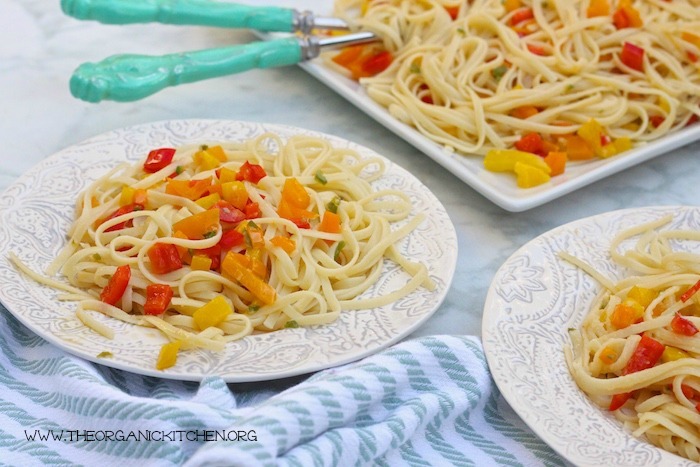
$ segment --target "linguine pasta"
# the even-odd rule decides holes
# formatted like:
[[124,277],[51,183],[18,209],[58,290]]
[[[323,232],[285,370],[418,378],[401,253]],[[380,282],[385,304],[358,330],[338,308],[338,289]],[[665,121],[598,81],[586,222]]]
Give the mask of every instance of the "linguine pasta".
[[[445,148],[467,154],[484,154],[492,148],[511,148],[522,136],[533,132],[556,143],[558,138],[572,133],[591,120],[599,122],[607,138],[630,140],[634,146],[651,141],[694,122],[700,112],[700,32],[700,0],[582,0],[471,0],[335,0],[335,13],[360,29],[372,31],[383,39],[383,47],[395,56],[390,66],[377,75],[359,79],[369,96],[394,116]],[[624,26],[616,15],[621,11],[633,11],[634,21]]]
[[[637,437],[645,436],[654,445],[694,461],[700,461],[700,315],[700,255],[673,246],[679,243],[700,241],[700,231],[659,230],[673,219],[668,216],[661,219],[625,230],[613,239],[609,253],[614,261],[634,274],[617,281],[609,280],[589,266],[566,253],[559,255],[599,279],[604,288],[595,301],[579,329],[571,330],[572,346],[565,349],[566,362],[575,382],[596,404],[608,409]],[[634,247],[624,251],[618,251],[622,242],[638,237]]]
[[[259,332],[333,323],[343,311],[382,307],[420,287],[434,288],[425,266],[405,259],[396,245],[423,221],[422,214],[412,215],[410,197],[395,189],[375,190],[372,184],[382,176],[385,167],[381,158],[362,157],[352,149],[333,147],[326,139],[301,135],[284,140],[269,132],[246,142],[158,149],[136,164],[122,163],[94,182],[77,198],[76,217],[68,233],[69,241],[44,276],[28,269],[13,255],[14,263],[35,280],[66,292],[59,298],[77,303],[77,317],[100,334],[113,338],[114,332],[96,313],[137,325],[158,328],[174,346],[168,350],[176,355],[178,348],[223,349],[225,343]],[[401,288],[364,296],[381,275],[388,259],[409,274]],[[50,277],[60,272],[69,283]],[[159,369],[175,363],[160,362]],[[163,306],[158,294],[166,294]]]

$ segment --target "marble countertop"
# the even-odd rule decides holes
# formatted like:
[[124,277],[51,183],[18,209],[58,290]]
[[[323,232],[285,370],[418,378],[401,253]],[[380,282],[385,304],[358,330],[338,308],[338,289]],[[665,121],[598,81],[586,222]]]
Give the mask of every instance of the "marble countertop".
[[567,222],[611,210],[637,206],[695,204],[698,196],[697,159],[700,143],[696,143],[600,181],[540,207],[516,214],[497,207],[436,163],[380,125],[298,67],[254,71],[169,89],[139,102],[88,104],[70,96],[67,79],[81,62],[99,60],[115,53],[138,53],[159,54],[256,41],[252,33],[199,27],[155,25],[110,26],[92,22],[81,22],[61,14],[59,0],[0,0],[0,143],[0,192],[36,163],[65,147],[115,128],[159,120],[197,118],[231,119],[292,125],[337,135],[370,147],[417,175],[446,207],[456,227],[460,247],[455,279],[446,299],[434,316],[410,337],[440,334],[480,335],[482,309],[489,285],[500,264],[522,245],[542,233]]

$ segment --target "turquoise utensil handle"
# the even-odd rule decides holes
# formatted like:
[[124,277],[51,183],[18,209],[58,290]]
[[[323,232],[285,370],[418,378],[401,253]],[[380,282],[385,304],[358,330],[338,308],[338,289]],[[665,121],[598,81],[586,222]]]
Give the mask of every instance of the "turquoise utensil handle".
[[86,63],[79,66],[70,78],[70,91],[74,97],[90,102],[98,102],[102,100],[110,100],[123,102],[139,100],[168,87],[241,72],[255,68],[267,68],[291,65],[300,62],[304,57],[300,41],[294,37],[240,45],[160,56],[134,55],[115,55],[97,63]]
[[232,28],[247,28],[268,31],[293,32],[294,26],[295,10],[281,7],[259,7],[208,0],[61,0],[61,7],[65,14],[83,20],[95,20],[109,24],[119,24],[155,22],[169,24],[210,26]]

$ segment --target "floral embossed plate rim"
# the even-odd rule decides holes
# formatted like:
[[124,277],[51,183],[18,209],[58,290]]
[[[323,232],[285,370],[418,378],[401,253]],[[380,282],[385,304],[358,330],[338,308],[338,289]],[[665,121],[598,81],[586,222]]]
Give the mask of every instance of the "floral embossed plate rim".
[[[688,206],[651,206],[609,212],[578,220],[556,228],[530,241],[507,259],[494,276],[485,302],[482,326],[482,338],[489,368],[498,387],[510,405],[535,433],[568,461],[581,466],[615,465],[620,466],[689,466],[697,464],[658,448],[643,440],[634,437],[612,416],[592,403],[571,378],[564,357],[564,346],[569,345],[568,328],[578,328],[601,286],[581,270],[558,258],[557,253],[563,250],[592,265],[607,277],[618,280],[626,272],[611,262],[608,251],[612,237],[625,228],[673,214],[673,222],[663,228],[700,229],[700,208]],[[628,240],[621,248],[627,248],[632,243]]]
[[[94,362],[140,374],[182,380],[200,380],[209,375],[217,375],[229,382],[244,382],[277,379],[316,371],[356,360],[385,348],[410,334],[429,318],[444,300],[456,269],[457,247],[456,232],[444,208],[434,195],[412,174],[367,148],[335,136],[288,126],[223,120],[173,120],[145,124],[107,132],[65,149],[44,160],[21,177],[0,195],[0,300],[9,311],[31,330],[67,352]],[[8,260],[10,250],[36,272],[43,272],[65,242],[65,234],[73,217],[76,194],[119,162],[140,160],[151,148],[221,141],[243,141],[265,132],[273,132],[285,139],[300,134],[328,139],[334,146],[354,148],[362,157],[377,156],[384,160],[387,172],[372,185],[377,189],[394,188],[408,194],[414,206],[413,214],[424,213],[425,219],[418,228],[398,244],[399,250],[411,260],[425,262],[437,287],[433,293],[421,288],[389,305],[373,309],[342,313],[339,320],[330,325],[286,330],[252,336],[227,344],[224,353],[197,350],[181,352],[175,366],[163,372],[155,371],[155,359],[165,338],[156,330],[138,327],[107,318],[104,322],[115,329],[116,337],[111,341],[86,328],[74,315],[75,304],[56,300],[57,290],[38,284],[18,272]],[[392,290],[404,283],[408,276],[392,263],[385,261],[385,268],[379,280],[364,296],[370,296]]]

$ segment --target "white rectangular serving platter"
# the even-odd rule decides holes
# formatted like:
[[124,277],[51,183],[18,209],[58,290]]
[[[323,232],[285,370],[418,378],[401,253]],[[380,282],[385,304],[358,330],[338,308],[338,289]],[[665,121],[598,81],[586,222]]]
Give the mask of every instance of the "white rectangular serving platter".
[[[594,182],[700,139],[700,123],[612,158],[568,164],[565,174],[555,177],[548,183],[529,189],[517,188],[513,175],[489,172],[483,168],[483,156],[468,156],[452,153],[432,141],[415,129],[393,118],[386,109],[373,101],[358,83],[324,66],[320,59],[299,64],[302,68],[388,129],[424,153],[489,200],[504,209],[513,212],[521,212],[544,204]],[[301,11],[308,10],[319,16],[331,16],[333,0],[271,0],[264,4],[293,8]],[[238,3],[260,5],[252,0],[245,0]]]

